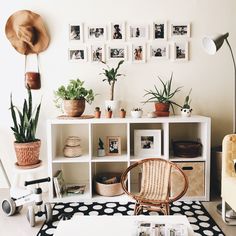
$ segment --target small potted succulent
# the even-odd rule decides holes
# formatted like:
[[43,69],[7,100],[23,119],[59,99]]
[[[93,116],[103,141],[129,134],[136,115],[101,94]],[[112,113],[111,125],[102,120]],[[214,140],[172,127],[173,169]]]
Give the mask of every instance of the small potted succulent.
[[120,111],[120,118],[125,118],[126,116],[126,112],[124,108],[121,108]]
[[105,156],[104,142],[103,142],[101,138],[99,138],[98,147],[98,157],[102,157]]
[[181,108],[181,115],[185,117],[190,117],[191,115],[192,110],[190,106],[191,101],[190,99],[190,95],[192,90],[191,88],[188,94],[185,98],[184,104]]
[[95,111],[94,112],[95,118],[100,118],[101,116],[101,112],[100,107],[95,107]]
[[113,112],[110,106],[109,105],[106,109],[106,118],[111,118],[113,113]]
[[84,81],[82,81],[78,79],[74,80],[70,80],[69,84],[66,86],[63,85],[58,88],[54,93],[55,97],[54,101],[57,108],[62,108],[62,105],[64,105],[64,109],[67,115],[73,117],[80,117],[83,113],[85,109],[85,101],[89,104],[91,104],[94,100],[95,95],[92,89],[86,89],[84,86]]
[[154,86],[154,90],[145,90],[146,92],[147,93],[143,96],[149,96],[151,97],[144,102],[144,103],[151,102],[155,102],[155,108],[157,116],[169,116],[170,110],[169,112],[170,105],[174,113],[174,105],[181,107],[181,106],[174,102],[173,99],[174,95],[180,91],[181,87],[177,87],[176,89],[172,90],[172,86],[173,72],[171,75],[171,78],[165,82],[158,76],[158,78],[161,83],[162,87],[160,87],[158,88],[155,84]]
[[131,111],[131,117],[136,118],[141,118],[143,114],[143,110],[140,108],[133,108]]

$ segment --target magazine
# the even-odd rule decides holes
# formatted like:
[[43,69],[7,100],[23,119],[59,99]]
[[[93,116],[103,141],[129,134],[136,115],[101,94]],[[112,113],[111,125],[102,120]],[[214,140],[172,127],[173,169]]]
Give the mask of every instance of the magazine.
[[188,232],[187,227],[185,224],[160,224],[155,222],[151,222],[141,221],[137,223],[137,231],[136,236],[188,236]]
[[58,170],[53,179],[55,192],[56,193],[56,197],[61,198],[67,196],[80,194],[84,194],[86,185],[84,184],[66,184],[64,178],[63,179],[63,174],[62,170]]

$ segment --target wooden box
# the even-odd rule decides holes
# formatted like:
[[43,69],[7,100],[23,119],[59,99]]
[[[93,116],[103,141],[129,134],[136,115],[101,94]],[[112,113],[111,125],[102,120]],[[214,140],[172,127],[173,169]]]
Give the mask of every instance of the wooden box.
[[[204,183],[205,175],[205,163],[203,162],[176,162],[177,165],[183,170],[186,175],[188,179],[189,184],[188,189],[184,197],[191,197],[204,196],[205,194],[205,181]],[[180,192],[183,187],[182,181],[183,181],[182,177],[178,174],[175,172],[173,172],[171,180],[171,194],[172,196]]]

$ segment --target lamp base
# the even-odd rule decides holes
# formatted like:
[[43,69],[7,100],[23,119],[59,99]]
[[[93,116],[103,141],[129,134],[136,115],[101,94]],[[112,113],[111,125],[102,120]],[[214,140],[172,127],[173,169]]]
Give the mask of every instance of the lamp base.
[[[236,212],[232,210],[228,204],[226,202],[226,218],[229,219],[236,219]],[[218,204],[216,208],[218,213],[221,215],[222,215],[222,204],[220,204],[222,203]]]

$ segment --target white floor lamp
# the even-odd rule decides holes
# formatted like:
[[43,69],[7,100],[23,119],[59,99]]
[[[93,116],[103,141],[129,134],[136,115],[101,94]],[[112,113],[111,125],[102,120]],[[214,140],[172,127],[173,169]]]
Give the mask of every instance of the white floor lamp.
[[[208,54],[213,55],[220,49],[224,42],[225,40],[230,50],[231,56],[233,61],[234,71],[234,81],[233,92],[234,96],[233,101],[233,133],[236,133],[236,89],[236,66],[234,57],[233,52],[228,40],[229,33],[224,33],[226,34],[220,34],[216,35],[213,37],[209,37],[207,36],[203,38],[202,43],[205,50]],[[227,217],[230,218],[236,218],[236,213],[232,210],[228,210],[226,214]],[[217,206],[217,210],[220,214],[222,210],[222,204],[220,204]]]

